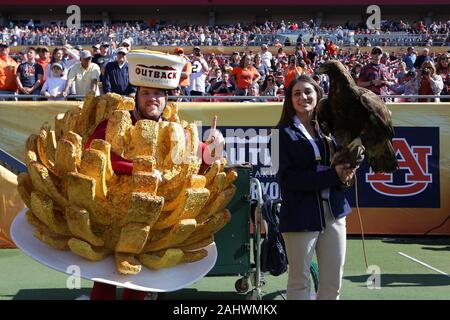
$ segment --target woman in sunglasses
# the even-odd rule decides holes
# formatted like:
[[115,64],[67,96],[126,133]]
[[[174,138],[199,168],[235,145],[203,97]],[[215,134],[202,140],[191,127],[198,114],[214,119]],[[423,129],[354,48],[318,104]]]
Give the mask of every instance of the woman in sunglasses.
[[276,82],[274,76],[270,74],[265,79],[261,87],[260,95],[263,96],[276,96],[278,91],[278,87],[276,84]]

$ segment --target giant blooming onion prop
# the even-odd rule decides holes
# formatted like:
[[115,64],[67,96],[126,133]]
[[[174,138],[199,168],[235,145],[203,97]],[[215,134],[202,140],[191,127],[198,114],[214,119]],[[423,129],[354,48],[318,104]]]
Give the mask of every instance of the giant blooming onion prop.
[[[179,119],[176,105],[169,102],[163,114],[165,121],[139,120],[133,127],[129,111],[134,109],[134,100],[113,94],[96,97],[90,92],[79,106],[55,117],[54,131],[48,123],[44,123],[38,135],[32,133],[26,142],[24,158],[29,172],[18,175],[18,190],[27,207],[26,220],[36,228],[34,236],[55,249],[68,250],[91,261],[99,261],[111,254],[115,255],[116,270],[122,274],[138,274],[143,266],[152,269],[168,268],[183,263],[189,263],[203,259],[208,253],[204,247],[214,242],[214,234],[230,220],[231,216],[226,207],[233,197],[237,188],[232,184],[238,176],[234,170],[224,171],[225,161],[217,160],[208,167],[204,174],[199,174],[201,161],[197,155],[198,145],[198,134],[196,125]],[[115,174],[111,168],[110,150],[123,157],[133,161],[132,175]],[[84,150],[83,146],[98,124],[108,118],[105,140],[93,140],[90,148]]]

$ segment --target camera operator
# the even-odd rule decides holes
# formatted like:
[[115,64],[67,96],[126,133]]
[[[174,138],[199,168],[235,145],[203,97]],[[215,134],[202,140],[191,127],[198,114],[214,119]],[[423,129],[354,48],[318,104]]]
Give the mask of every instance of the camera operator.
[[304,72],[303,68],[301,68],[298,64],[298,60],[295,55],[290,55],[288,58],[289,63],[288,67],[284,70],[284,87],[287,88],[291,82],[295,79],[298,79]]
[[195,46],[193,50],[193,56],[191,61],[192,67],[192,71],[190,75],[190,96],[201,96],[205,94],[206,84],[206,76],[209,71],[209,66],[204,58],[200,48],[201,47]]
[[[416,94],[423,95],[440,95],[443,88],[443,82],[442,77],[436,74],[436,69],[432,61],[426,61],[422,63],[420,70],[418,70],[415,82],[415,86]],[[419,98],[418,102],[431,102],[429,101],[440,102],[439,98],[432,99],[426,98]]]

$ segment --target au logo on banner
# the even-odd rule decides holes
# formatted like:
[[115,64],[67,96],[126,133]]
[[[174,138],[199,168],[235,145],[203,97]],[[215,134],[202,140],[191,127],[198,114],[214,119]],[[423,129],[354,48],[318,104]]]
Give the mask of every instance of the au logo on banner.
[[[393,145],[399,162],[399,168],[394,174],[376,174],[370,171],[365,161],[358,172],[359,202],[361,207],[397,207],[420,208],[440,208],[440,194],[439,165],[440,152],[439,145],[440,140],[438,127],[400,127],[395,128],[396,136],[393,141]],[[354,205],[354,189],[352,188],[347,193],[350,202]]]

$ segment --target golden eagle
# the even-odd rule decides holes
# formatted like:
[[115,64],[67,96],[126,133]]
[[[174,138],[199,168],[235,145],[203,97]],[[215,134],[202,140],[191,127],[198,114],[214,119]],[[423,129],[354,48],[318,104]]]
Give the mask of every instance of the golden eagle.
[[337,142],[342,148],[333,157],[333,164],[349,163],[355,168],[366,157],[370,166],[374,172],[384,172],[389,173],[395,171],[398,167],[397,159],[392,144],[392,139],[394,135],[394,130],[391,119],[390,112],[383,101],[374,93],[357,85],[341,62],[334,60],[330,60],[318,67],[315,71],[320,74],[328,74],[330,81],[330,89],[327,98],[322,99],[317,106],[316,117],[321,128],[325,134],[331,134],[335,137]]

